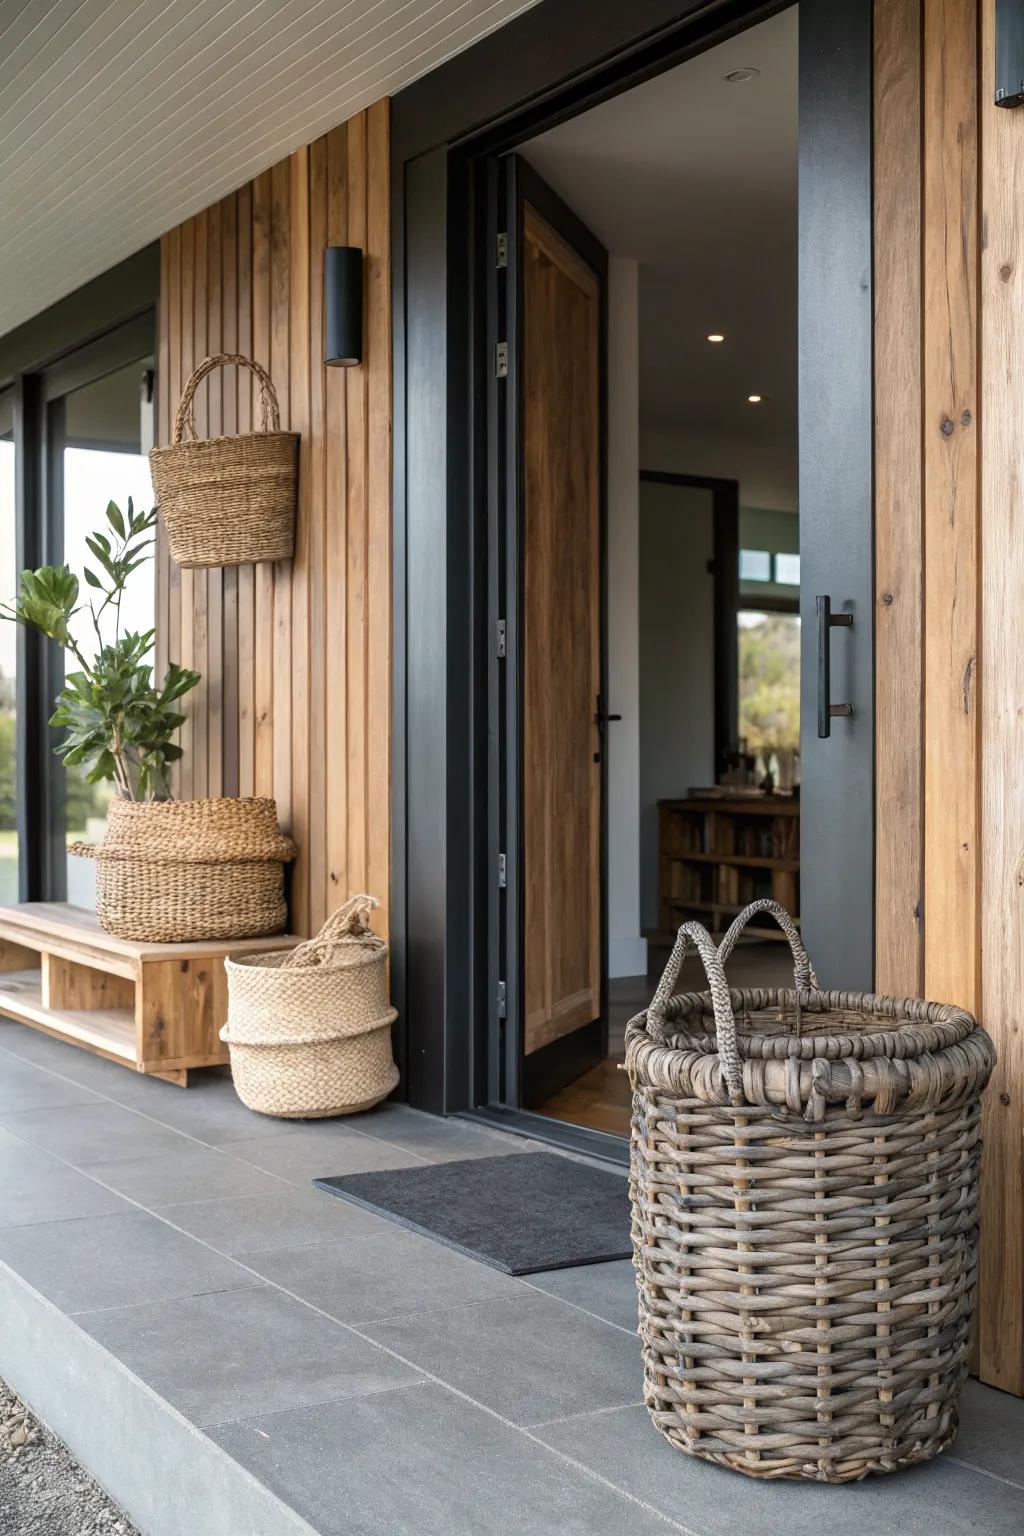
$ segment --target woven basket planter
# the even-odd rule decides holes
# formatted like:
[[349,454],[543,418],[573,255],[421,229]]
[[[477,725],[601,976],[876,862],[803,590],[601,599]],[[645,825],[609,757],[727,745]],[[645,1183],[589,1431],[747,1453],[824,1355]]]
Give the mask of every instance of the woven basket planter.
[[[631,1190],[647,1405],[655,1426],[679,1449],[758,1478],[790,1477],[841,1483],[929,1459],[955,1437],[976,1279],[980,1095],[994,1064],[993,1044],[969,1014],[947,1005],[819,989],[793,923],[776,903],[759,900],[739,915],[717,951],[701,924],[686,923],[649,1009],[629,1023],[626,1060],[633,1087]],[[797,968],[793,990],[729,990],[722,969],[746,920],[761,910],[773,912],[789,937]],[[702,957],[711,991],[671,996],[689,939]]]
[[249,798],[138,803],[116,798],[109,806],[105,839],[100,845],[75,843],[68,852],[97,860],[97,918],[106,932],[140,942],[167,943],[254,938],[282,931],[287,923],[282,866],[295,856],[295,845],[280,833],[274,800]]
[[368,912],[381,904],[369,896],[357,896],[338,909],[315,938],[288,952],[226,959],[229,1003],[228,1020],[220,1035],[228,1045],[235,1088],[244,1104],[257,1112],[284,1118],[319,1118],[366,1110],[385,1098],[395,1086],[399,1075],[391,1053],[391,1026],[397,1015],[389,1003],[387,965],[388,945],[368,928]]
[[[278,402],[270,377],[258,363],[238,354],[221,354],[206,358],[188,379],[175,419],[172,445],[151,450],[149,457],[157,503],[167,529],[170,553],[177,564],[187,569],[289,559],[293,555],[299,434],[281,431]],[[192,407],[197,387],[213,370],[228,365],[248,368],[257,376],[260,388],[261,431],[240,436],[197,439]]]

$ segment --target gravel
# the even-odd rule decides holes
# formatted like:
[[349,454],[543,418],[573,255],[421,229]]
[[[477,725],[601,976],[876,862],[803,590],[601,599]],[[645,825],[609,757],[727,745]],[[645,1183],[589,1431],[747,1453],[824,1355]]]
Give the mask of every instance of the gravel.
[[12,1391],[0,1379],[0,1531],[5,1536],[140,1536],[136,1529],[76,1461],[60,1441],[36,1421]]

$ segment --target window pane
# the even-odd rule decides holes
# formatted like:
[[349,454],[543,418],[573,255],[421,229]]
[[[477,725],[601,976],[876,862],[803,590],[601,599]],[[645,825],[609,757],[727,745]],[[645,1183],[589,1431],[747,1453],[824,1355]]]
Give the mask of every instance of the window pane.
[[798,615],[769,613],[744,610],[738,614],[739,667],[739,736],[746,739],[748,751],[752,754],[799,750],[800,670],[800,619]]
[[[16,667],[17,631],[12,623],[0,622],[0,904],[12,904],[18,900],[18,848],[16,824]],[[13,391],[0,392],[0,594],[7,600],[14,595],[16,583],[15,514],[15,451],[13,437]]]
[[769,551],[741,549],[739,557],[739,575],[741,581],[761,581],[766,582],[771,579],[771,555]]
[[[87,535],[107,527],[105,508],[111,499],[124,511],[130,495],[136,506],[151,507],[153,496],[148,460],[142,449],[142,377],[151,360],[143,360],[69,395],[65,403],[63,470],[64,560],[82,581],[83,609],[74,626],[75,640],[88,660],[96,653],[98,641],[87,601],[98,598],[81,578],[84,564],[99,572],[86,544]],[[66,769],[66,842],[101,840],[106,810],[114,791],[110,782],[88,785],[81,768]],[[105,644],[129,631],[140,632],[153,628],[155,606],[154,565],[147,559],[133,574],[124,593],[119,615],[111,605],[99,622]],[[93,861],[70,856],[67,860],[68,901],[80,906],[95,906],[95,866]]]
[[776,553],[775,558],[775,581],[780,584],[798,586],[800,581],[800,559],[799,554],[791,553]]

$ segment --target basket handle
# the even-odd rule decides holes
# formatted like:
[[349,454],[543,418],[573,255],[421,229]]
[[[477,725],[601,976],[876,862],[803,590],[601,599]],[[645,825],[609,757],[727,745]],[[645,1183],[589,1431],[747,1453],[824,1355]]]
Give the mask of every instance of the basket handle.
[[736,1040],[736,1028],[728,985],[720,956],[706,928],[698,922],[691,920],[680,927],[670,956],[647,1013],[648,1029],[653,1024],[653,1036],[666,1044],[670,1032],[665,1017],[665,1009],[673,995],[688,945],[692,941],[703,964],[712,999],[720,1063],[733,1105],[742,1105],[744,1101],[742,1074]]
[[794,980],[796,990],[817,989],[819,984],[798,929],[790,914],[781,904],[770,898],[762,898],[749,903],[733,921],[721,942],[718,952],[719,961],[724,969],[743,930],[752,917],[760,913],[766,913],[772,916],[780,926],[789,944],[794,962]]
[[262,432],[280,431],[280,413],[276,392],[269,374],[256,360],[237,354],[219,354],[206,357],[192,373],[186,383],[174,421],[173,444],[181,444],[186,429],[193,440],[197,438],[193,410],[194,397],[199,384],[212,372],[218,368],[233,365],[249,368],[256,376],[259,383],[259,401]]
[[294,948],[282,963],[281,969],[315,965],[329,959],[340,944],[346,942],[362,943],[371,948],[379,948],[386,942],[370,930],[368,918],[370,912],[381,907],[381,902],[371,895],[359,894],[350,898],[329,917],[315,936]]

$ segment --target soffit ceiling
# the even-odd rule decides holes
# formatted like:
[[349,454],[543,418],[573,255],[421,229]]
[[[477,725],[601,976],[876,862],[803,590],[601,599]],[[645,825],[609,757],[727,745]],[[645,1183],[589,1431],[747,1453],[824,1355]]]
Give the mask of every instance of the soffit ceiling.
[[[797,422],[797,168],[798,162],[797,13],[794,7],[530,142],[523,152],[614,255],[636,258],[640,264],[641,423],[646,430],[776,443],[784,437],[795,446]],[[744,84],[728,84],[722,76],[746,66],[760,73]],[[704,338],[714,331],[726,335],[723,345],[711,345]],[[750,392],[764,395],[758,407],[746,402]]]
[[0,0],[0,335],[382,96],[393,93],[531,6],[531,0],[279,0]]

